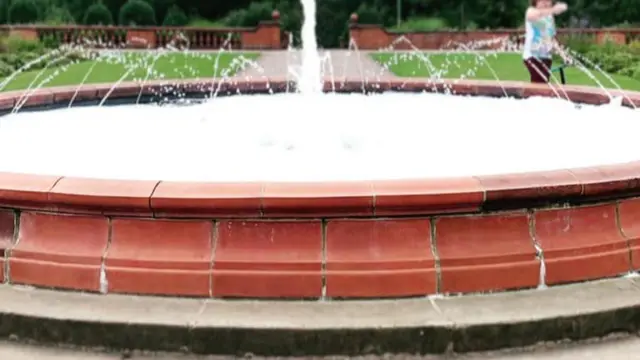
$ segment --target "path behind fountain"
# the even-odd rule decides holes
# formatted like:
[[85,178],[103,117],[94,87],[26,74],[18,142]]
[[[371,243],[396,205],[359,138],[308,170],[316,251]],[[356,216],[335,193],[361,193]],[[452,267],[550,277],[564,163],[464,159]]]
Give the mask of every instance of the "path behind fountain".
[[[379,80],[398,79],[396,75],[385,69],[370,57],[370,51],[337,50],[320,50],[319,54],[322,60],[322,73],[326,77],[360,79],[367,80]],[[263,52],[257,62],[257,67],[249,67],[237,74],[234,78],[245,79],[270,79],[274,78],[292,80],[296,80],[301,71],[302,53],[298,50],[280,50]]]

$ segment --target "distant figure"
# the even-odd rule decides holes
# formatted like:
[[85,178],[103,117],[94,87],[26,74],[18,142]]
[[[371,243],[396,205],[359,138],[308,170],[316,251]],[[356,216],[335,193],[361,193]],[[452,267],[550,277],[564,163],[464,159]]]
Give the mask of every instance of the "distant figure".
[[554,5],[552,0],[530,0],[530,7],[526,10],[525,21],[526,31],[523,55],[524,62],[530,74],[531,82],[536,83],[548,83],[551,75],[552,57],[552,51],[558,46],[555,39],[556,33],[556,29],[554,17],[566,11],[568,7],[565,3],[559,2]]

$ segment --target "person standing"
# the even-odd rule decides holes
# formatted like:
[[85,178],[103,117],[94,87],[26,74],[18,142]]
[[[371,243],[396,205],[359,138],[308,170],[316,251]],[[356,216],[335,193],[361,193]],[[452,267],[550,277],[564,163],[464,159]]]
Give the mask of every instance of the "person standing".
[[526,30],[523,54],[524,64],[529,72],[532,83],[548,83],[551,75],[552,57],[552,51],[558,46],[555,39],[556,33],[555,16],[564,13],[568,8],[567,3],[559,2],[554,5],[552,0],[530,0],[530,5],[525,14],[525,26]]

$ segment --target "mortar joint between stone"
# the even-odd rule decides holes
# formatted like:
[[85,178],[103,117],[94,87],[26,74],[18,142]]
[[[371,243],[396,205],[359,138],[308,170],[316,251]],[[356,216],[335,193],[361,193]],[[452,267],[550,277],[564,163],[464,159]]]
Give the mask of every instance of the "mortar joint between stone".
[[213,273],[214,269],[215,259],[218,242],[220,221],[212,218],[211,223],[212,228],[211,229],[210,240],[211,250],[209,266],[209,297],[213,297],[214,279]]
[[434,216],[429,218],[430,224],[430,250],[432,255],[434,259],[434,266],[436,278],[436,294],[440,294],[442,291],[442,271],[440,258],[437,246],[437,233],[436,229],[437,223],[437,217]]

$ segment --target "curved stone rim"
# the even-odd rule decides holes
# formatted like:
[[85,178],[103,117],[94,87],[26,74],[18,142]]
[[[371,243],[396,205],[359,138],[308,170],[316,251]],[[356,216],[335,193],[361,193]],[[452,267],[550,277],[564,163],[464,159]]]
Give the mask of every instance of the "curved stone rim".
[[[543,205],[560,202],[585,202],[638,195],[640,191],[640,160],[634,162],[593,167],[515,174],[415,180],[282,183],[270,182],[207,183],[92,179],[7,173],[0,173],[0,206],[47,210],[51,209],[78,212],[97,210],[111,214],[150,213],[159,216],[169,215],[194,217],[214,215],[220,217],[276,217],[283,215],[336,217],[345,216],[426,215],[441,213],[462,213]],[[192,94],[207,94],[213,91],[219,94],[285,92],[296,85],[282,78],[233,82],[192,80],[173,82],[169,89],[165,82],[125,83],[115,88],[110,84],[47,88],[30,91],[5,92],[0,94],[0,111],[11,110],[17,103],[27,108],[47,106],[74,101],[88,101],[100,99],[107,95],[112,100],[160,94],[177,90]],[[370,91],[445,92],[462,95],[529,97],[534,96],[554,96],[555,92],[549,86],[516,82],[472,81],[427,81],[423,79],[383,80],[371,82],[349,79],[336,79],[325,82],[325,91],[350,92]],[[563,91],[571,101],[593,104],[607,103],[610,98],[600,89],[576,86],[564,86]],[[640,107],[640,92],[610,91],[615,96],[624,96],[624,105]]]

